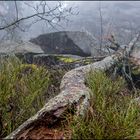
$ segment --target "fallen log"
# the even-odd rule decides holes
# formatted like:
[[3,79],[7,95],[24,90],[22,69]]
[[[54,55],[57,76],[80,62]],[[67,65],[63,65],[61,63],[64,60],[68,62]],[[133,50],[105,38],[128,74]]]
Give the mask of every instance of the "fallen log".
[[[46,103],[44,107],[32,117],[30,118],[26,121],[13,132],[8,136],[4,139],[11,139],[20,138],[22,137],[26,138],[30,135],[30,131],[33,127],[33,129],[37,126],[42,124],[47,126],[52,125],[58,120],[67,109],[72,107],[75,106],[77,116],[78,115],[84,115],[85,112],[89,106],[90,93],[90,89],[85,85],[85,80],[87,73],[88,73],[92,70],[107,70],[123,59],[124,53],[123,51],[119,50],[116,53],[103,59],[102,61],[95,62],[95,63],[80,67],[72,70],[66,73],[62,79],[60,90],[61,91],[57,96],[53,98],[47,103]],[[130,54],[135,43],[138,39],[139,37],[139,33],[129,44],[127,49],[126,47],[126,54]]]

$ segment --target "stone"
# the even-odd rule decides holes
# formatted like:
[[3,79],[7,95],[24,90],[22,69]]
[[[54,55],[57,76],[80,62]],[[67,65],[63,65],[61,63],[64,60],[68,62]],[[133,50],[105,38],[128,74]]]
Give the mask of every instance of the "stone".
[[45,53],[50,54],[70,54],[82,56],[90,56],[91,54],[91,49],[93,52],[95,51],[96,53],[96,49],[93,50],[93,48],[97,45],[96,43],[96,39],[93,37],[84,32],[76,31],[63,31],[59,32],[55,32],[46,34],[43,34],[37,37],[30,40],[31,42],[36,44],[40,46]]
[[28,42],[19,42],[21,43],[11,41],[7,41],[0,44],[0,54],[19,54],[34,53],[38,53],[36,54],[44,53],[44,52],[41,48],[41,47],[32,43],[27,41]]

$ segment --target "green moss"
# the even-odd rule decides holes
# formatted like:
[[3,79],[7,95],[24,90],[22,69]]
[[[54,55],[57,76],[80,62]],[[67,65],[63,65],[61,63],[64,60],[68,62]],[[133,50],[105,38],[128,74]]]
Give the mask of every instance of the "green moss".
[[76,59],[68,57],[61,56],[57,56],[58,60],[62,61],[66,63],[71,63],[75,61]]
[[86,59],[81,59],[77,60],[79,59],[73,59],[75,58],[61,56],[57,56],[57,58],[58,60],[64,62],[65,63],[69,63],[78,62],[76,63],[81,62],[82,62],[82,63],[87,65],[92,63],[92,60],[90,59],[84,58]]

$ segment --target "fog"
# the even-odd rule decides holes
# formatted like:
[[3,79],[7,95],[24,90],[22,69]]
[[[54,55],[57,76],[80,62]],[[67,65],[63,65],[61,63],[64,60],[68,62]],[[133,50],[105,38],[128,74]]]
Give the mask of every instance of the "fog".
[[[60,23],[61,27],[56,25],[54,29],[52,26],[48,25],[47,26],[44,22],[40,21],[29,26],[35,19],[34,18],[26,20],[24,20],[21,24],[21,26],[26,27],[28,26],[28,27],[25,31],[17,29],[18,35],[23,40],[29,40],[30,38],[37,37],[38,35],[47,33],[66,30],[67,31],[85,31],[89,32],[98,39],[101,34],[101,19],[102,17],[103,35],[105,36],[110,33],[114,34],[121,44],[122,43],[127,43],[139,29],[140,21],[140,13],[139,15],[140,7],[140,2],[138,1],[62,1],[63,5],[61,11],[63,8],[67,8],[72,7],[73,10],[75,14],[71,15],[68,15],[68,21],[62,20]],[[0,16],[5,17],[7,17],[8,21],[9,22],[10,22],[16,13],[15,8],[14,1],[1,1],[0,4]],[[19,12],[19,16],[24,17],[28,16],[34,13],[34,11],[29,5],[34,6],[32,5],[36,5],[40,2],[38,1],[19,1],[18,0],[17,5]],[[47,1],[47,4],[51,7],[55,6],[57,3],[57,1]],[[5,31],[1,31],[1,36],[5,35]]]

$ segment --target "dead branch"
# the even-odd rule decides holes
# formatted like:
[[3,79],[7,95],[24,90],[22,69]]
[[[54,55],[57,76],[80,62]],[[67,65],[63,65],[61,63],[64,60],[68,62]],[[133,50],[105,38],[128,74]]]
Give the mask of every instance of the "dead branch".
[[107,47],[115,51],[117,51],[120,47],[120,46],[115,39],[113,35],[112,34],[110,38],[108,38],[108,42],[109,40],[114,46],[111,45]]

